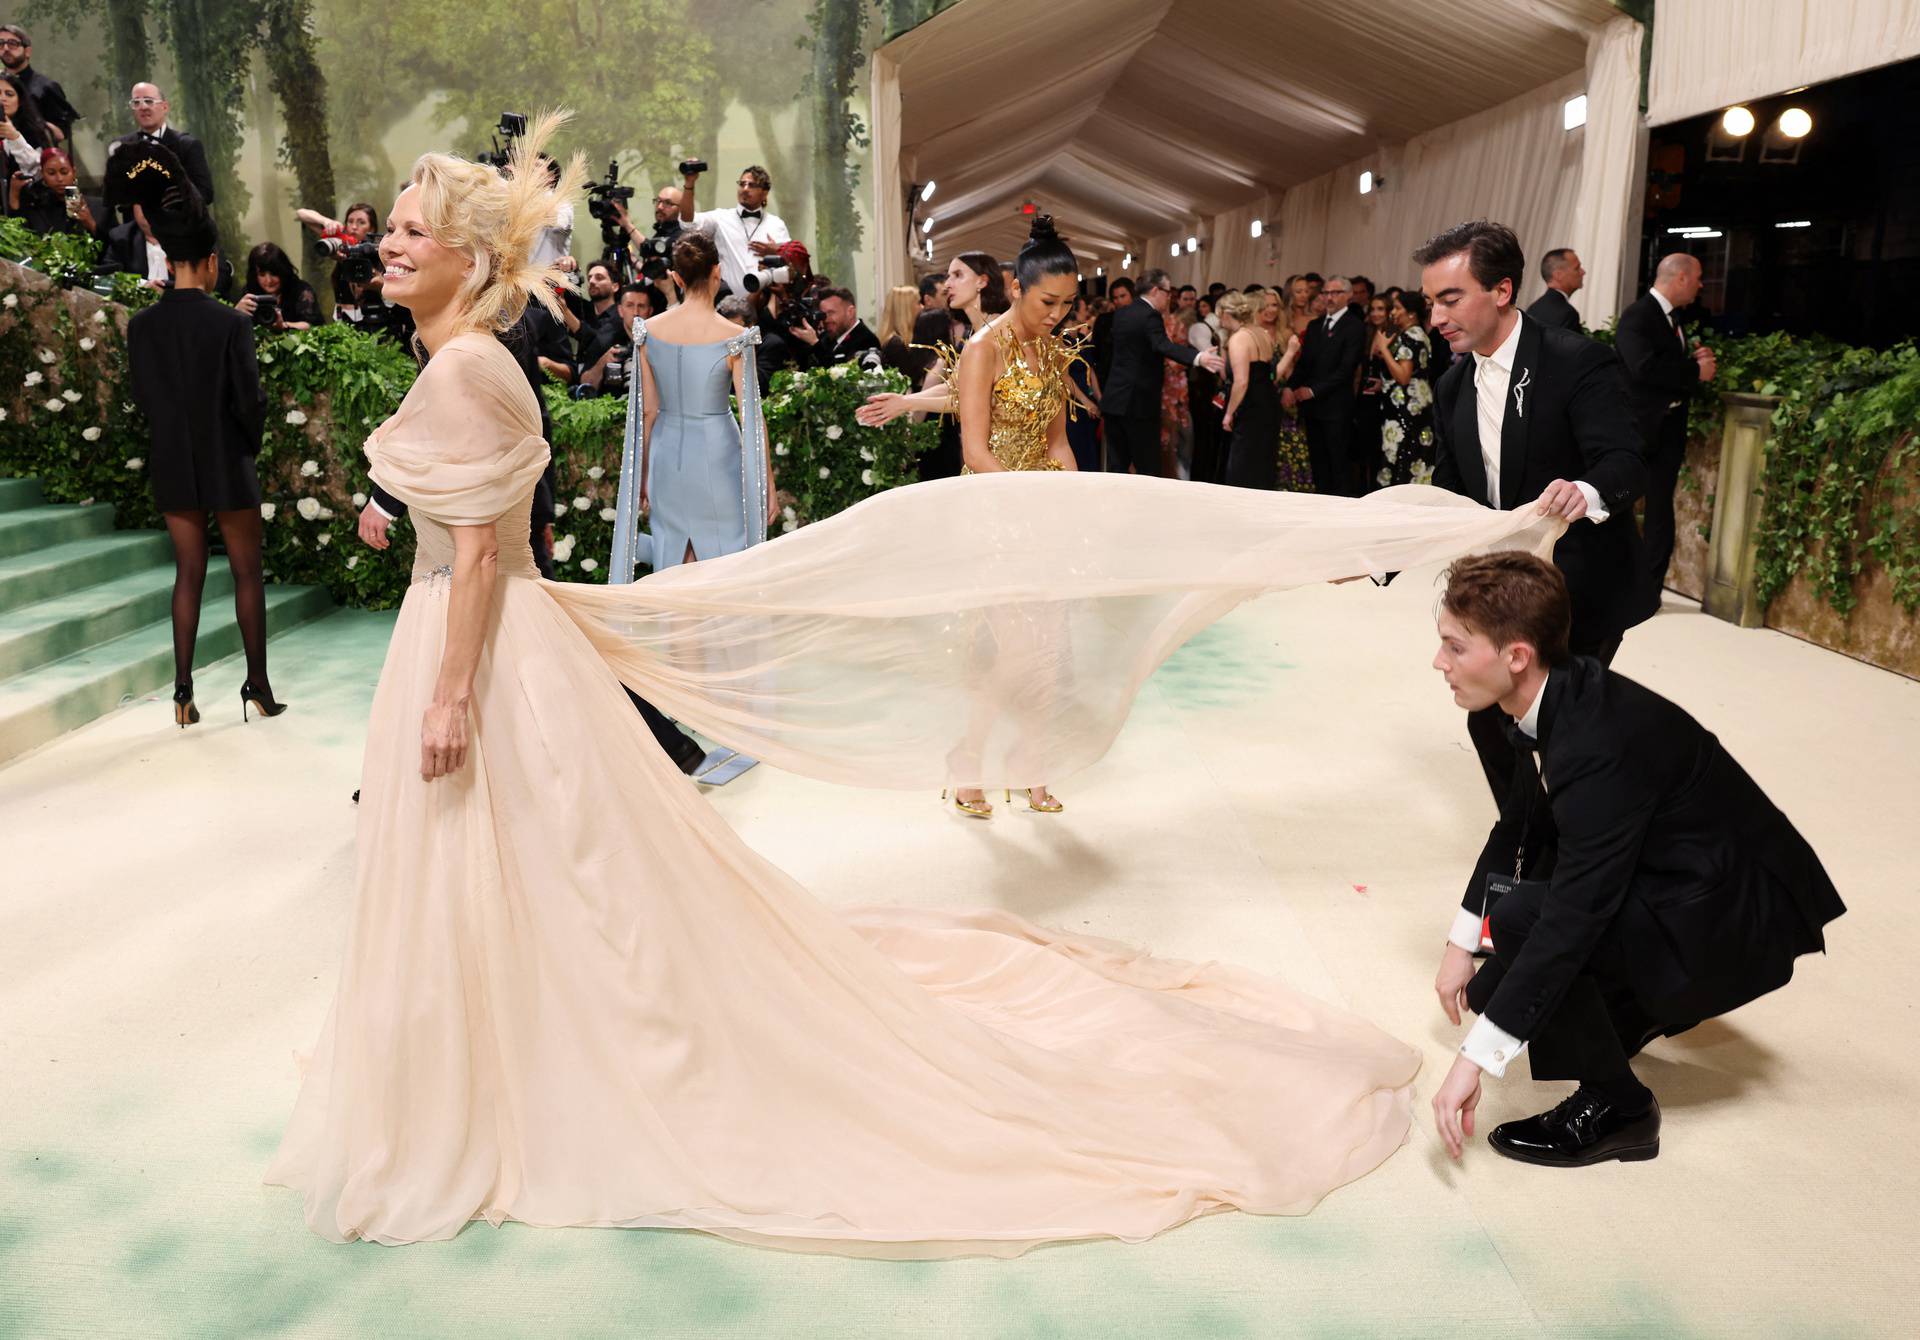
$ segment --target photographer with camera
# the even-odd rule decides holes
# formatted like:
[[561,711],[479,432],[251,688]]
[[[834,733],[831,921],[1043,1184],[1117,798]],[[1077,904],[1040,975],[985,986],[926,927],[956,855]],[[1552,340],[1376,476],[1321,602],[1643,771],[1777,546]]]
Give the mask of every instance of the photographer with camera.
[[317,298],[311,286],[300,277],[284,250],[273,242],[263,242],[249,251],[245,289],[234,307],[253,320],[256,327],[264,327],[276,332],[308,329],[321,321]]
[[571,322],[576,361],[582,366],[589,366],[619,339],[621,326],[616,306],[620,286],[607,263],[598,260],[587,267],[585,278],[586,310]]
[[589,364],[584,364],[573,394],[577,398],[590,398],[596,395],[627,395],[633,359],[633,325],[636,320],[646,320],[651,314],[651,294],[646,285],[634,283],[621,287],[616,307],[617,319],[615,340]]
[[613,208],[615,221],[629,240],[627,252],[634,273],[654,284],[665,278],[670,268],[671,248],[684,230],[680,215],[682,193],[679,188],[668,186],[656,191],[653,204],[655,221],[650,232],[643,232],[632,220],[624,203],[616,202]]
[[770,173],[758,164],[743,169],[736,184],[736,205],[726,208],[695,213],[694,194],[698,179],[709,167],[703,160],[688,160],[679,165],[683,178],[680,207],[680,222],[711,235],[719,252],[721,280],[732,292],[747,292],[746,277],[758,269],[762,258],[778,257],[781,247],[792,239],[783,220],[765,208],[771,185]]
[[846,363],[857,363],[866,368],[877,368],[881,363],[881,345],[876,335],[860,318],[851,292],[843,288],[827,288],[818,297],[819,329],[804,322],[795,323],[793,337],[810,347],[812,366],[824,368]]
[[61,233],[93,237],[102,236],[97,221],[105,215],[102,206],[81,194],[72,160],[58,147],[42,150],[40,177],[31,182],[15,177],[11,186],[11,212],[22,219],[34,232],[43,235]]
[[295,218],[315,236],[317,252],[333,260],[332,284],[336,309],[358,306],[369,285],[377,291],[381,283],[377,255],[379,231],[376,208],[367,202],[355,202],[347,207],[343,219],[336,220],[310,208],[295,209]]

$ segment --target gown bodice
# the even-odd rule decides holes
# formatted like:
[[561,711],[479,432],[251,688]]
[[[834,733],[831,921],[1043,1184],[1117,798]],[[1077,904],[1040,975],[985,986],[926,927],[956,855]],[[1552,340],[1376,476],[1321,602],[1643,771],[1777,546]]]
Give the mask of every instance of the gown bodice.
[[[497,571],[500,578],[534,579],[540,576],[532,551],[530,518],[532,494],[528,493],[493,522],[498,548]],[[454,542],[451,528],[427,513],[415,512],[412,517],[416,533],[416,544],[412,575],[415,582],[450,576],[454,559]]]
[[1019,471],[1060,469],[1048,456],[1048,430],[1067,402],[1066,372],[1075,357],[1060,339],[1046,334],[1033,343],[1031,357],[1024,352],[1010,325],[1001,324],[994,335],[1004,366],[993,387],[989,449],[1005,469]]

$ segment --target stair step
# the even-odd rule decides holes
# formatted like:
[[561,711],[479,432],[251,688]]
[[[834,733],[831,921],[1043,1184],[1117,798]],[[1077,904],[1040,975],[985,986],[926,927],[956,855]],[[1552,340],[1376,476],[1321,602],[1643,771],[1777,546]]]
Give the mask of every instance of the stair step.
[[[170,620],[174,568],[157,565],[0,614],[0,681],[162,620]],[[208,569],[202,599],[203,617],[232,599],[233,582],[230,569],[217,559]]]
[[113,523],[113,507],[107,504],[79,505],[43,505],[0,511],[0,558],[7,558],[111,531]]
[[9,511],[42,505],[44,500],[39,481],[35,478],[0,478],[0,512]]
[[[4,762],[112,710],[129,697],[153,692],[172,684],[171,622],[162,620],[0,684],[0,762]],[[268,630],[271,635],[328,612],[334,607],[323,587],[268,586],[267,591]],[[196,646],[196,670],[242,650],[230,600],[204,608]]]
[[119,531],[66,543],[0,560],[0,613],[158,566],[173,570],[170,538],[162,531]]

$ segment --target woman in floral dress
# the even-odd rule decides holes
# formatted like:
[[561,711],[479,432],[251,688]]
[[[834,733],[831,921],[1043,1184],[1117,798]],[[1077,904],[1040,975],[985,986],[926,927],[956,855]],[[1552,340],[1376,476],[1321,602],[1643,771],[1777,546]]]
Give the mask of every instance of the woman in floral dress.
[[1379,446],[1379,458],[1375,481],[1380,486],[1431,482],[1435,452],[1433,424],[1433,389],[1430,375],[1431,351],[1424,325],[1427,310],[1421,293],[1406,290],[1391,299],[1388,329],[1375,333],[1372,353],[1387,371]]
[[[1166,359],[1161,398],[1161,460],[1163,478],[1180,478],[1179,458],[1180,449],[1190,430],[1190,414],[1187,375],[1183,366]],[[1162,319],[1166,335],[1174,344],[1187,344],[1187,327],[1190,314],[1170,309]]]
[[[1268,288],[1252,295],[1259,306],[1256,322],[1269,337],[1275,350],[1284,351],[1302,341],[1305,328],[1312,321],[1310,289],[1306,280],[1296,277],[1288,283],[1289,294],[1297,293],[1299,297],[1283,320],[1282,295],[1278,290]],[[1279,411],[1278,426],[1276,488],[1280,491],[1313,492],[1313,485],[1308,447],[1303,426],[1295,414],[1282,406]]]

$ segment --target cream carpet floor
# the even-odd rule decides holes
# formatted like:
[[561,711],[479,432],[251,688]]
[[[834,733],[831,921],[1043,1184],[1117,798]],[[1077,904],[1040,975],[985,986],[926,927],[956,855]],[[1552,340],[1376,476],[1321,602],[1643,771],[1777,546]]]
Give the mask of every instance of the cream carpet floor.
[[[877,1263],[785,1255],[677,1233],[472,1228],[450,1244],[393,1249],[328,1245],[305,1230],[293,1195],[259,1184],[296,1089],[293,1053],[312,1044],[334,984],[352,886],[352,807],[363,724],[391,618],[342,612],[273,642],[274,684],[294,710],[272,722],[233,723],[241,666],[232,661],[199,677],[205,724],[180,733],[161,698],[137,703],[0,771],[0,1337],[137,1336],[1130,1336],[1909,1336],[1920,1331],[1914,1288],[1920,1161],[1911,1143],[1920,1079],[1911,990],[1920,926],[1914,823],[1920,804],[1920,686],[1771,632],[1734,630],[1679,602],[1629,637],[1616,667],[1682,703],[1719,735],[1821,852],[1851,909],[1786,990],[1650,1051],[1641,1069],[1667,1112],[1659,1160],[1561,1173],[1505,1162],[1479,1143],[1457,1167],[1444,1158],[1425,1105],[1458,1040],[1430,991],[1446,924],[1492,813],[1460,716],[1431,669],[1432,574],[1409,574],[1391,588],[1318,588],[1269,597],[1207,631],[1162,668],[1108,759],[1057,786],[1067,813],[960,821],[927,795],[858,792],[757,769],[711,798],[746,839],[830,903],[989,904],[1191,958],[1228,957],[1345,1004],[1426,1052],[1412,1141],[1382,1168],[1299,1219],[1216,1216],[1143,1244],[1044,1249],[1016,1262]],[[1482,1104],[1483,1126],[1549,1106],[1564,1086],[1534,1086],[1518,1066]],[[743,1137],[778,1111],[740,1113]]]

